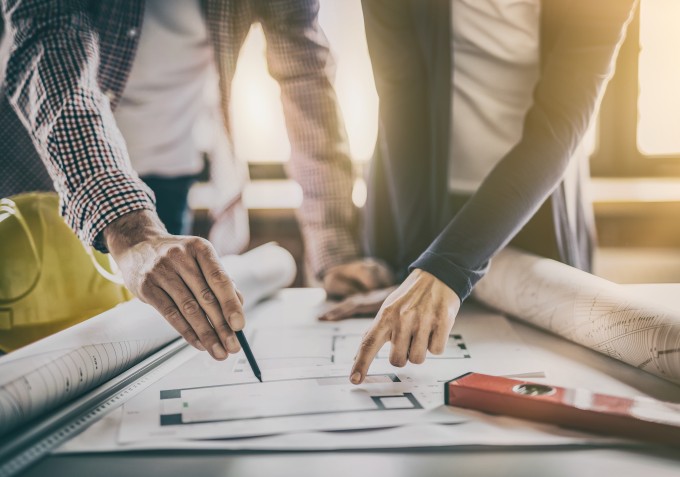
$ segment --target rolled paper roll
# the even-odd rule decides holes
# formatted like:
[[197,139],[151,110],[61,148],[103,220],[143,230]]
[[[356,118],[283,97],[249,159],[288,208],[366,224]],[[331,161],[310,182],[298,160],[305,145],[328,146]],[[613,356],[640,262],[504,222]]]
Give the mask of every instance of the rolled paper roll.
[[248,309],[263,299],[272,295],[281,289],[290,286],[294,281],[297,271],[296,263],[290,252],[274,243],[268,243],[243,254],[226,256],[221,259],[223,266],[244,298],[244,308]]
[[629,288],[561,263],[507,247],[492,260],[487,274],[477,285],[474,295],[479,301],[492,308],[552,332],[565,338],[673,382],[680,383],[680,307],[674,308],[632,292]]

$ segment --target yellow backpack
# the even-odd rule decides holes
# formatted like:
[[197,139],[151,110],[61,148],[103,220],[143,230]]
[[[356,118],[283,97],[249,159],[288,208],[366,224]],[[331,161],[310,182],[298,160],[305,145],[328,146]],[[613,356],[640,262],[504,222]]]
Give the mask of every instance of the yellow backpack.
[[96,315],[133,297],[114,274],[114,267],[108,256],[92,250],[81,243],[59,214],[58,196],[53,193],[28,193],[0,200],[0,350],[8,352]]

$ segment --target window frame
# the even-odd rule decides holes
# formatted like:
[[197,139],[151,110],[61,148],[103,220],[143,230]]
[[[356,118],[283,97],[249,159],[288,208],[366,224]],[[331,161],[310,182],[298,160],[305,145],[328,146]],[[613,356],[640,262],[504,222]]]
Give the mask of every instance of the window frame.
[[[639,115],[638,111],[639,91],[639,58],[641,50],[640,41],[640,5],[638,5],[634,17],[629,25],[625,41],[620,50],[616,65],[616,72],[609,84],[601,105],[596,149],[591,159],[591,174],[596,177],[680,177],[680,152],[672,155],[648,155],[640,151],[637,141]],[[680,94],[680,84],[677,92]],[[673,56],[669,55],[670,62]]]

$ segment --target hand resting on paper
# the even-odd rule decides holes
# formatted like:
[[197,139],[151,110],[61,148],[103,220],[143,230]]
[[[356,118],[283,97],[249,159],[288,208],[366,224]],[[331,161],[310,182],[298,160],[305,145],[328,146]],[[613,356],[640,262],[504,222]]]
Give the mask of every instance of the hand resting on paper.
[[158,310],[165,319],[193,346],[202,351],[208,350],[211,356],[218,360],[226,359],[229,353],[236,353],[241,349],[235,333],[245,326],[242,304],[242,298],[224,269],[213,246],[203,238],[188,236],[175,236],[168,233],[155,214],[149,211],[135,211],[120,217],[105,228],[103,234],[109,250],[121,271],[126,285],[132,293]]
[[445,349],[449,335],[460,307],[460,300],[457,294],[441,281],[426,271],[415,269],[403,283],[386,298],[367,333],[363,337],[349,378],[353,384],[359,384],[363,381],[374,358],[385,343],[391,342],[390,363],[395,366],[402,367],[409,361],[415,364],[424,363],[427,351],[433,354],[441,354]]
[[326,271],[323,277],[323,286],[330,298],[344,298],[353,294],[369,292],[369,291],[389,287],[395,283],[394,275],[388,267],[381,261],[370,258],[365,258],[332,267]]
[[358,293],[350,296],[326,309],[318,318],[322,321],[338,321],[351,318],[368,317],[374,317],[380,309],[383,303],[391,293],[397,289],[397,285],[392,287],[375,290],[365,293]]

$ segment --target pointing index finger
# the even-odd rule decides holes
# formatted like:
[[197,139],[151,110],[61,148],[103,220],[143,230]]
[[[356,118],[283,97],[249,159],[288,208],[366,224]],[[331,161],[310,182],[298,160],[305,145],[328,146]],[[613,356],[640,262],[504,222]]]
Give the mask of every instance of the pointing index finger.
[[354,384],[358,384],[362,383],[366,375],[371,364],[378,352],[387,341],[387,334],[377,328],[373,327],[369,331],[363,338],[351,372],[350,381]]
[[230,327],[233,331],[239,331],[243,329],[245,325],[243,314],[242,303],[234,286],[232,281],[224,269],[217,256],[214,250],[211,246],[205,246],[196,252],[196,258],[208,285],[217,299],[221,308],[223,316]]

